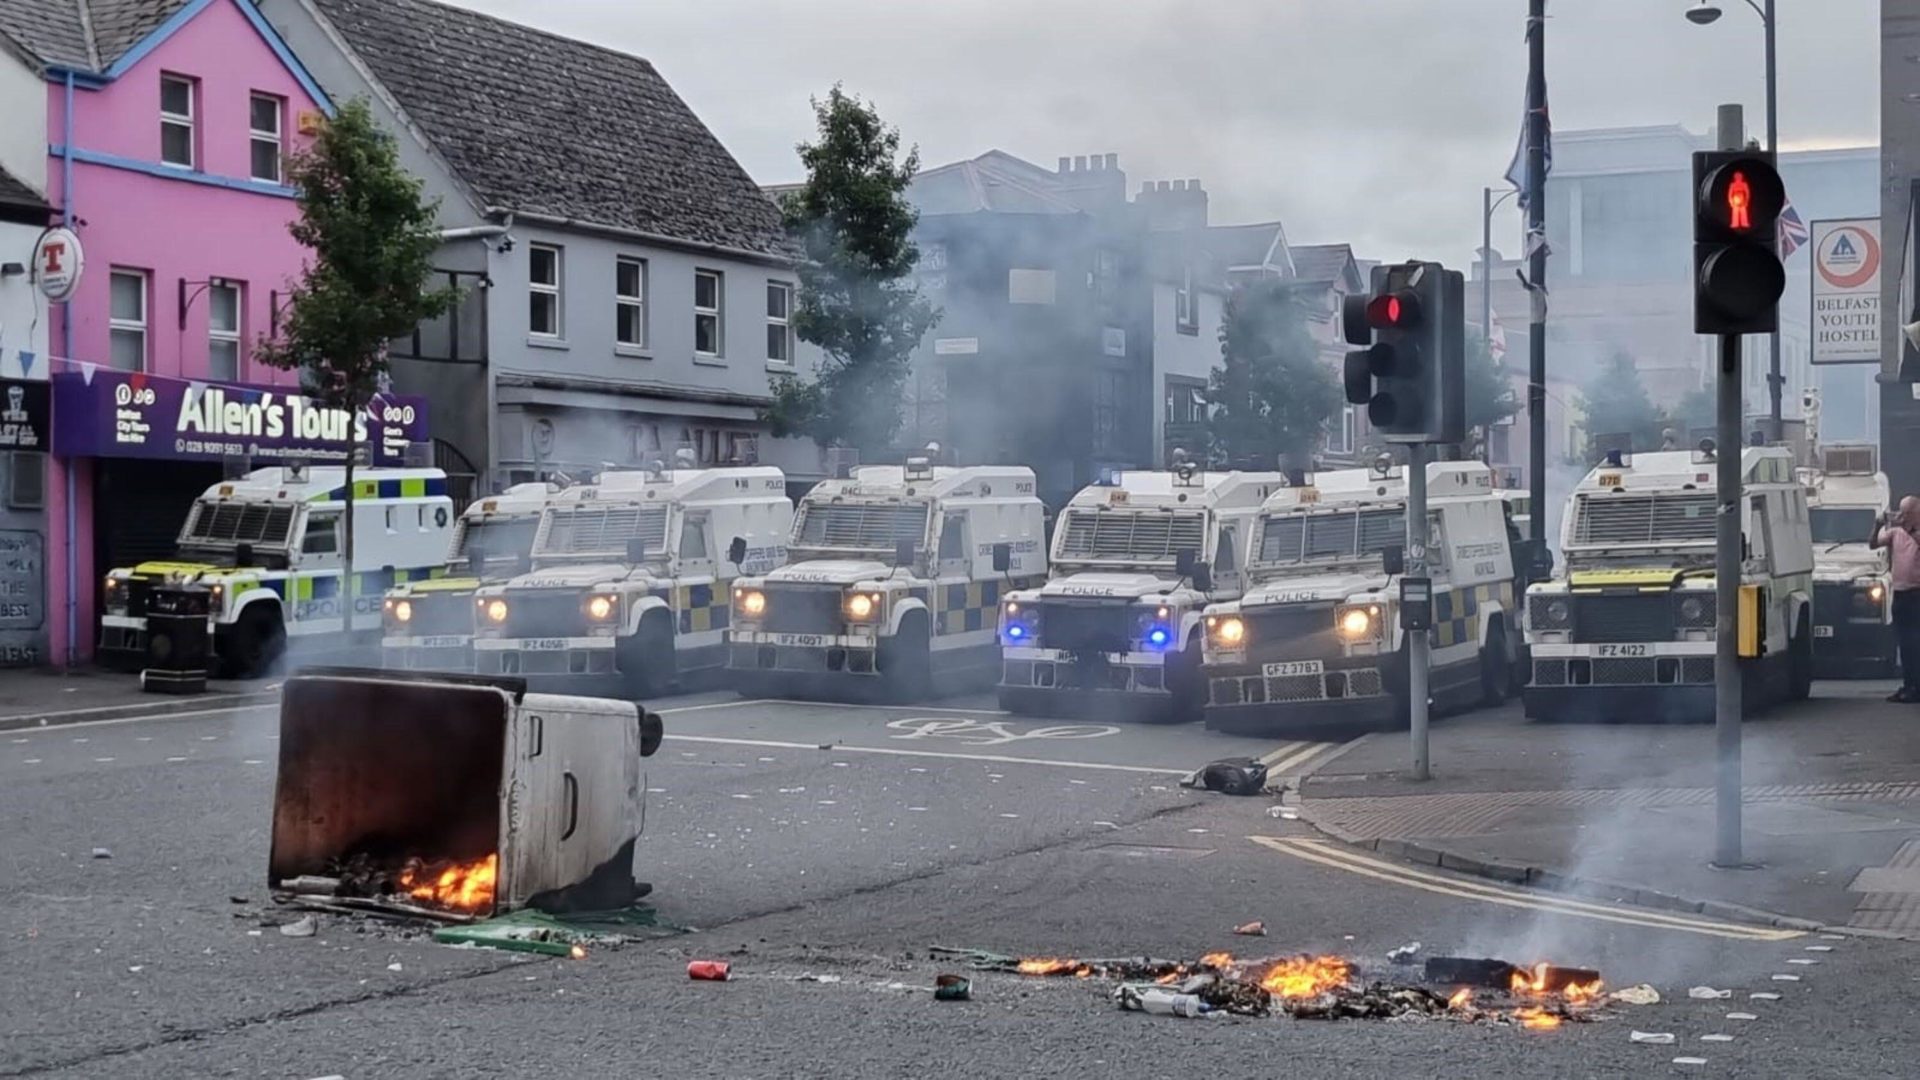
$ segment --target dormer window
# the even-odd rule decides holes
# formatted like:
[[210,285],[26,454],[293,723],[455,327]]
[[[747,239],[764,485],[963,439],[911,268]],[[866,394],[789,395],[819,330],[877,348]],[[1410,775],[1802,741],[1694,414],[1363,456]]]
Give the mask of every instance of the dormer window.
[[197,81],[182,76],[162,74],[160,91],[161,121],[161,159],[164,164],[190,169],[196,168],[195,130]]

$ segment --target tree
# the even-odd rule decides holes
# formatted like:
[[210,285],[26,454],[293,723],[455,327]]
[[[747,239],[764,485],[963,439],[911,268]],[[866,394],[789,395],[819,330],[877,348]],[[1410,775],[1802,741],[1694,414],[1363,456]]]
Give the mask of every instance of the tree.
[[354,598],[354,468],[360,447],[362,415],[388,369],[387,343],[450,309],[458,294],[453,290],[427,287],[440,241],[436,220],[437,202],[423,201],[421,182],[402,169],[393,138],[378,128],[365,99],[354,99],[324,125],[312,144],[292,157],[289,173],[300,211],[289,232],[312,253],[292,289],[277,338],[263,339],[255,355],[261,362],[278,369],[299,371],[307,394],[352,416],[346,465],[342,595],[344,625],[351,633]]
[[1627,435],[1631,438],[1633,448],[1645,451],[1656,450],[1661,444],[1662,416],[1652,403],[1631,356],[1616,353],[1594,373],[1580,391],[1580,405],[1585,417],[1585,429],[1590,441],[1601,436]]
[[1263,281],[1238,288],[1228,299],[1219,335],[1224,363],[1213,372],[1209,402],[1213,410],[1206,424],[1214,458],[1236,467],[1274,468],[1283,456],[1304,465],[1340,404],[1340,391],[1330,371],[1320,362],[1318,345],[1307,328],[1305,300],[1285,282]]
[[1503,362],[1494,358],[1484,338],[1471,335],[1467,338],[1464,369],[1465,425],[1470,432],[1479,431],[1481,439],[1485,439],[1485,430],[1516,414],[1521,409],[1521,402],[1513,387],[1511,374]]
[[1665,415],[1666,426],[1674,432],[1676,439],[1682,448],[1691,448],[1690,432],[1714,428],[1717,420],[1717,406],[1714,390],[1704,387],[1698,387],[1685,394],[1673,409],[1667,411]]
[[875,452],[890,446],[899,428],[911,353],[939,316],[909,279],[920,255],[910,237],[919,217],[904,195],[918,167],[917,147],[900,156],[899,132],[883,122],[873,107],[835,86],[824,101],[814,99],[818,140],[796,147],[808,179],[781,202],[784,225],[803,250],[793,322],[798,338],[819,347],[825,355],[812,381],[784,373],[771,378],[773,403],[763,414],[775,435],[805,435],[823,447],[837,445]]

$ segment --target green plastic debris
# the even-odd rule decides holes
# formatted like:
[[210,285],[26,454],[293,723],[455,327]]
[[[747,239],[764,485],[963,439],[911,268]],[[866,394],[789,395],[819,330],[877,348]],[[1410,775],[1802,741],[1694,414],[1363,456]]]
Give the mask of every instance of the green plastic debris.
[[573,913],[556,915],[527,908],[467,925],[445,927],[434,932],[433,940],[445,945],[466,945],[555,956],[568,956],[575,947],[616,945],[628,941],[671,936],[686,932],[683,928],[661,921],[653,908],[644,905],[615,911]]

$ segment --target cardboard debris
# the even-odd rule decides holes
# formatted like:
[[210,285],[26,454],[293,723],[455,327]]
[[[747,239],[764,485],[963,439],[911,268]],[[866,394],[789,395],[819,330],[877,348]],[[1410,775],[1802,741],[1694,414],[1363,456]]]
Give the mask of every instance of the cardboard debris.
[[1705,986],[1695,986],[1689,990],[1689,997],[1698,1000],[1709,1000],[1731,998],[1733,990],[1720,990]]
[[1657,1005],[1662,999],[1657,990],[1649,984],[1639,984],[1615,991],[1607,995],[1608,1001],[1637,1006]]

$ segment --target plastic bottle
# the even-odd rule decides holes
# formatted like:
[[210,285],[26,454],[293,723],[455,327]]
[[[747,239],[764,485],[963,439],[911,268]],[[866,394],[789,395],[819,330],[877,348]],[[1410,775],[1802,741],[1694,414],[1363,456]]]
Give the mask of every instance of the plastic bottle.
[[1137,996],[1141,1011],[1155,1015],[1169,1015],[1193,1018],[1200,1016],[1210,1011],[1208,1006],[1196,995],[1179,993],[1161,988],[1149,988],[1141,991]]

